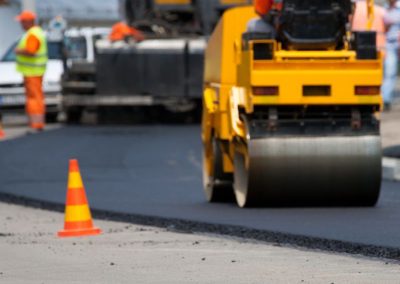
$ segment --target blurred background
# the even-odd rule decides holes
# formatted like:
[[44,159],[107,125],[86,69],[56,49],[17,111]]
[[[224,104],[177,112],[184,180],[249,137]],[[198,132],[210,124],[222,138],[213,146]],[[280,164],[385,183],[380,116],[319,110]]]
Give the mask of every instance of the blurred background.
[[[83,117],[96,122],[110,122],[116,115],[115,107],[119,107],[118,115],[141,120],[141,112],[149,113],[148,106],[154,106],[151,111],[155,116],[166,117],[160,114],[165,110],[185,120],[200,122],[204,52],[207,40],[222,13],[231,6],[251,4],[252,0],[200,1],[177,1],[178,5],[171,5],[169,1],[109,0],[82,0],[78,2],[65,0],[0,0],[0,109],[7,119],[8,114],[23,113],[25,101],[22,78],[15,70],[15,58],[14,49],[18,40],[23,33],[19,23],[14,18],[23,10],[31,10],[37,14],[39,23],[47,32],[50,54],[50,59],[44,81],[44,91],[46,95],[47,115],[48,122],[60,122],[80,123]],[[113,31],[120,31],[121,26],[113,26],[117,23],[129,24],[130,39],[124,37],[116,40],[110,37]],[[377,0],[376,5],[382,9],[387,1]],[[396,91],[395,103],[399,97]]]
[[14,17],[23,10],[32,10],[36,12],[39,18],[41,23],[45,25],[56,16],[61,15],[66,19],[71,26],[101,26],[110,25],[120,19],[121,15],[120,4],[120,0],[84,0],[80,1],[78,6],[76,1],[60,0],[0,0],[0,34],[1,38],[0,45],[0,54],[3,54],[9,45],[13,42],[23,33],[18,22],[14,21]]

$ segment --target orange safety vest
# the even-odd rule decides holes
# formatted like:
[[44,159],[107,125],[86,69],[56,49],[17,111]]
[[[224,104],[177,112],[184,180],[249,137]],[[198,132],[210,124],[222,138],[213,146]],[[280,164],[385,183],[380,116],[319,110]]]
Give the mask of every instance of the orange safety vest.
[[143,40],[144,38],[143,34],[139,31],[134,28],[129,26],[123,22],[119,22],[112,26],[111,34],[110,32],[109,39],[112,41],[118,41],[126,39],[124,38],[130,36],[134,38],[139,41]]

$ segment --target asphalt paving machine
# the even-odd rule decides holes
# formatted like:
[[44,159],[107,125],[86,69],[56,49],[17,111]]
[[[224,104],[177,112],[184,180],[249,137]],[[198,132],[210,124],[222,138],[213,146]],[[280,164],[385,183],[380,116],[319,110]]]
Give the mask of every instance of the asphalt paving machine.
[[124,6],[127,22],[145,33],[146,40],[139,42],[111,42],[106,39],[96,41],[95,51],[96,57],[92,67],[88,69],[88,64],[75,61],[71,66],[67,66],[64,77],[64,105],[68,119],[74,122],[78,120],[82,111],[89,108],[93,111],[114,106],[163,106],[174,112],[186,112],[201,106],[204,62],[204,53],[207,39],[222,14],[225,10],[234,6],[249,4],[252,0],[204,0],[200,1],[188,0],[126,0]]
[[376,33],[369,30],[373,19],[373,1],[367,1],[369,16],[367,31],[352,33],[348,23],[352,13],[351,0],[283,0],[283,8],[273,11],[264,19],[273,30],[262,32],[247,31],[246,27],[249,21],[258,17],[252,7],[240,7],[226,11],[210,38],[206,52],[202,128],[204,188],[209,202],[228,201],[233,195],[240,207],[281,206],[374,206],[379,198],[381,179],[381,146],[379,117],[382,106],[380,91],[382,75],[382,56],[376,47]]

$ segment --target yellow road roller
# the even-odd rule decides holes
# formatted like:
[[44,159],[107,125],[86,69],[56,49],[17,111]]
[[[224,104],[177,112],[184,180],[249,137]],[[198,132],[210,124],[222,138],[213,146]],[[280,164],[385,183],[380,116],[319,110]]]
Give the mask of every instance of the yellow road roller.
[[[273,10],[261,20],[250,6],[230,9],[224,14],[209,40],[205,62],[202,126],[203,158],[203,177],[206,196],[209,202],[223,202],[234,196],[239,207],[324,206],[374,206],[378,200],[381,183],[381,147],[379,115],[383,104],[380,91],[382,76],[382,54],[376,49],[376,33],[370,30],[351,32],[350,22],[353,11],[350,0],[284,0],[279,10]],[[249,29],[250,21],[262,21],[266,29]],[[373,19],[373,1],[367,1],[370,27]]]

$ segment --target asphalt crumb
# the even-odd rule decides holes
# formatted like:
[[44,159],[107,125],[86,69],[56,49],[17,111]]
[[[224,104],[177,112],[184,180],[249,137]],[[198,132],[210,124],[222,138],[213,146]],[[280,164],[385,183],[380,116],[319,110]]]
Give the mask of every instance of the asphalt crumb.
[[138,228],[134,231],[139,232],[146,232],[150,230],[142,227],[139,228]]
[[[270,231],[245,228],[241,226],[213,224],[208,223],[178,219],[130,214],[112,212],[101,210],[92,210],[92,216],[97,219],[120,222],[125,222],[138,225],[162,228],[167,231],[190,234],[197,233],[204,233],[215,234],[221,236],[225,236],[241,238],[244,242],[251,241],[257,241],[278,246],[282,246],[312,249],[317,250],[329,251],[337,253],[343,253],[396,260],[400,260],[400,248],[354,243],[336,240],[313,237]],[[5,193],[0,193],[0,200],[4,202],[25,206],[64,213],[65,208],[65,204],[46,202]],[[0,237],[5,237],[12,236],[12,234],[0,234]],[[89,241],[88,245],[93,245],[92,241]],[[141,228],[145,231],[148,230]]]

